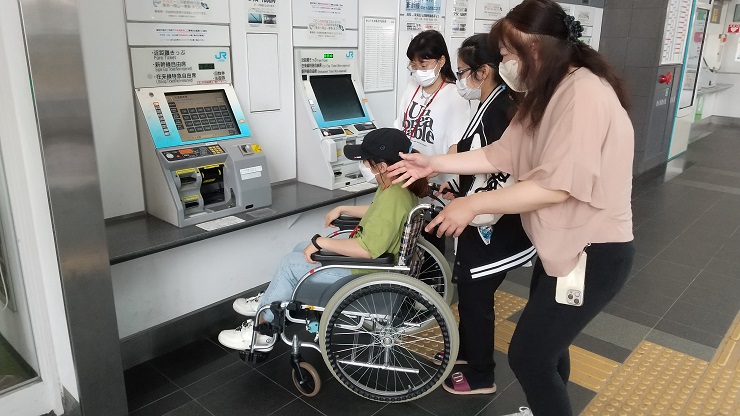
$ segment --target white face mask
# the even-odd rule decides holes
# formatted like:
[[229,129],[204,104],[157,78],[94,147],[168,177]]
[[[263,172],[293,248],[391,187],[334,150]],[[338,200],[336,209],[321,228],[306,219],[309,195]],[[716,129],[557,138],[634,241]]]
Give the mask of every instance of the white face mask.
[[517,92],[526,92],[526,86],[523,84],[519,74],[518,67],[518,60],[511,60],[506,62],[499,65],[499,74],[501,77],[511,89]]
[[481,87],[482,83],[476,88],[471,88],[467,85],[467,81],[473,76],[471,75],[461,80],[458,79],[456,82],[457,90],[458,94],[463,98],[469,100],[479,100],[481,97]]
[[371,168],[367,167],[364,162],[365,161],[359,161],[359,170],[363,177],[367,183],[376,184],[377,184],[376,175],[377,174],[372,173]]
[[439,65],[437,64],[434,69],[424,70],[416,70],[412,71],[412,76],[420,86],[425,87],[431,86],[436,81],[439,76],[439,73],[434,74],[437,67]]

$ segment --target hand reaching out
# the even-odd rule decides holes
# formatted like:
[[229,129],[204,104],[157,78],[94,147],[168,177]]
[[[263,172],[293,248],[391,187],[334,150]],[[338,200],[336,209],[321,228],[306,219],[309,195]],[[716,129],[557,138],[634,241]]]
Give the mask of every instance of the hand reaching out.
[[435,173],[432,168],[430,158],[419,153],[408,153],[410,154],[399,153],[400,156],[403,160],[394,164],[388,168],[388,175],[397,178],[393,180],[393,184],[404,182],[403,187],[407,187],[412,183],[419,179],[424,179]]

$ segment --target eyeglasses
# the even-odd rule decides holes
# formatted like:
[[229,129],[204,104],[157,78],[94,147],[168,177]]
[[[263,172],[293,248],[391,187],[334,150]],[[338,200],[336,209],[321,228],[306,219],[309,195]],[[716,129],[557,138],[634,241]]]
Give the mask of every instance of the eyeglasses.
[[461,80],[463,75],[467,72],[470,71],[474,70],[473,69],[472,67],[467,67],[469,68],[462,69],[455,72],[455,74],[458,80]]
[[420,70],[425,70],[434,69],[437,65],[439,60],[431,59],[426,59],[419,61],[411,61],[407,66],[408,71]]

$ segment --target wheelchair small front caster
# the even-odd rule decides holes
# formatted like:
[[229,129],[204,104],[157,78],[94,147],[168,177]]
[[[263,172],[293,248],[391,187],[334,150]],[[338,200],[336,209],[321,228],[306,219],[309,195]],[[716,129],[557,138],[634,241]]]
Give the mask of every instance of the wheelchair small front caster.
[[294,368],[292,371],[292,376],[293,384],[301,394],[307,397],[312,397],[319,393],[321,386],[321,381],[317,372],[313,366],[306,362],[299,362],[299,367],[300,375]]

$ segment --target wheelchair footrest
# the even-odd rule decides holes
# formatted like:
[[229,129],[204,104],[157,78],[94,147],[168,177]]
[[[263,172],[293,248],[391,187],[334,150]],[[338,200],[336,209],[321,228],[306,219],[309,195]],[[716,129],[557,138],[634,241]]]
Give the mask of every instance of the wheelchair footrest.
[[266,361],[269,357],[270,353],[269,351],[265,352],[261,351],[239,351],[239,355],[243,362],[247,362],[247,361],[258,364]]

